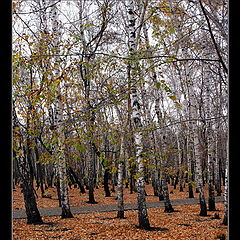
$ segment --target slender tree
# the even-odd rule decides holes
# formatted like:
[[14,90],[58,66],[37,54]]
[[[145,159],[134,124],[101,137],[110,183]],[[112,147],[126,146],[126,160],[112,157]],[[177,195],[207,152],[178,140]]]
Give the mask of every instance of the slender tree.
[[[61,218],[72,218],[73,216],[70,209],[68,193],[67,176],[66,163],[64,141],[65,141],[64,128],[63,105],[64,98],[62,97],[60,82],[59,82],[57,90],[58,93],[55,102],[55,117],[56,129],[54,129],[54,134],[56,134],[57,140],[57,145],[55,148],[56,163],[57,169],[58,178],[59,178],[60,200],[62,211]],[[58,13],[57,4],[55,4],[52,9],[51,16],[53,31],[54,35],[55,33],[54,50],[55,53],[59,53],[59,47],[58,47],[60,35],[60,24],[58,18]],[[53,77],[55,81],[59,81],[59,72],[59,71],[55,69]],[[57,61],[53,63],[58,69],[58,65]]]
[[[17,164],[22,184],[21,183],[23,193],[26,212],[27,218],[27,223],[30,224],[39,224],[43,223],[43,221],[38,210],[37,205],[33,183],[33,173],[31,170],[30,154],[28,153],[27,155],[27,151],[31,150],[27,147],[26,141],[28,140],[24,136],[23,132],[20,126],[16,113],[15,108],[13,108],[13,135],[15,138],[14,150],[13,148],[14,154],[17,160]],[[28,132],[25,134],[28,135]]]
[[138,167],[137,189],[138,197],[138,213],[139,227],[145,229],[149,229],[150,225],[148,218],[145,195],[144,167],[142,155],[143,151],[142,134],[141,129],[142,125],[141,120],[141,113],[139,100],[138,91],[136,86],[137,78],[136,80],[137,74],[136,69],[138,68],[136,60],[134,58],[134,54],[136,54],[136,37],[135,28],[134,5],[134,0],[129,0],[127,8],[128,18],[128,22],[129,38],[128,42],[129,46],[130,58],[132,59],[129,64],[129,79],[131,87],[130,91],[132,122],[134,127],[134,131],[135,131],[134,135],[136,150],[136,156]]

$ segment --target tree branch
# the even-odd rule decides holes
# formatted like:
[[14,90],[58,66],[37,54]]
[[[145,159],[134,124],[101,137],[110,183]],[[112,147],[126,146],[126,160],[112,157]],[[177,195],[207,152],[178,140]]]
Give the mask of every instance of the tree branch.
[[219,60],[223,67],[226,73],[228,73],[228,70],[223,60],[217,44],[214,37],[210,23],[210,22],[204,7],[201,1],[202,0],[199,0],[199,3],[204,15],[207,22],[208,27],[210,35],[214,45],[216,51],[219,58]]

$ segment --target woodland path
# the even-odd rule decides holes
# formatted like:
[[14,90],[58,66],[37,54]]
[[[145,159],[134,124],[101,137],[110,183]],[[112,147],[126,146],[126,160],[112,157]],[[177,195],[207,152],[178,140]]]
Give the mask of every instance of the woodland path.
[[[78,214],[84,214],[96,212],[108,212],[117,211],[117,204],[111,205],[102,205],[92,204],[88,206],[73,206],[71,207],[71,211],[73,215]],[[188,198],[186,199],[181,199],[171,200],[171,204],[174,206],[181,205],[189,205],[196,204],[200,203],[198,198]],[[40,211],[41,216],[60,216],[61,214],[61,208],[59,207],[57,208],[39,208],[39,213]],[[13,219],[19,219],[26,218],[26,215],[25,210],[21,209],[22,210],[14,210],[12,213]],[[157,202],[147,202],[147,208],[153,208],[160,207],[164,206],[164,201],[159,201]],[[124,204],[124,209],[127,210],[137,210],[137,203],[128,203]],[[215,197],[215,202],[223,202],[225,197],[221,196],[217,196],[219,197]],[[206,198],[206,203],[208,200],[208,198]]]

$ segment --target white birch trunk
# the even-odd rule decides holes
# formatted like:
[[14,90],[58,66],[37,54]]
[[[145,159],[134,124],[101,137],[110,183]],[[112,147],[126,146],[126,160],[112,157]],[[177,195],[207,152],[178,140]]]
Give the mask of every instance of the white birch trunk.
[[[201,153],[199,137],[198,116],[198,111],[197,113],[198,105],[196,99],[194,95],[195,91],[193,86],[192,75],[189,68],[188,64],[187,62],[185,66],[186,70],[186,82],[188,85],[188,97],[190,104],[189,110],[189,114],[190,118],[194,118],[192,119],[194,120],[189,122],[189,127],[191,135],[192,139],[193,137],[194,149],[195,160],[196,166],[195,177],[197,185],[197,188],[199,192],[200,208],[200,216],[206,216],[207,214],[207,210],[205,198],[204,194],[204,190],[202,174],[201,157]],[[184,58],[185,57],[187,57],[187,48],[186,46],[182,46],[182,50]]]
[[215,173],[214,171],[215,175],[214,178],[215,182],[214,182],[217,193],[217,196],[221,196],[222,191],[221,190],[221,181],[219,167],[220,163],[219,158],[219,152],[218,154],[219,148],[219,138],[218,140],[219,134],[219,129],[216,130],[215,143],[216,145],[215,150],[216,148],[215,155]]
[[138,211],[139,227],[145,229],[149,229],[150,225],[148,218],[145,195],[144,167],[143,160],[141,155],[143,151],[142,137],[141,126],[142,128],[141,117],[141,113],[138,93],[135,83],[136,78],[137,74],[136,72],[137,66],[136,60],[134,60],[134,54],[136,50],[135,24],[134,11],[134,0],[129,0],[128,3],[128,9],[127,9],[129,25],[128,24],[129,40],[129,50],[130,54],[133,58],[133,59],[130,63],[130,75],[129,75],[131,87],[130,97],[131,103],[131,116],[135,132],[134,136],[136,149],[136,158],[138,166],[137,193],[138,191]]
[[229,175],[228,171],[229,165],[229,156],[228,149],[229,151],[228,147],[229,147],[228,145],[229,143],[227,139],[227,148],[226,146],[227,152],[226,163],[225,176],[225,180],[224,197],[224,216],[223,223],[224,225],[228,225],[228,181]]
[[160,112],[159,98],[157,98],[155,102],[155,109],[159,125],[162,130],[160,134],[161,136],[161,144],[162,152],[161,150],[162,156],[162,160],[163,158],[161,165],[163,168],[162,174],[162,178],[159,179],[161,182],[163,193],[165,209],[165,212],[173,212],[174,210],[171,203],[169,195],[167,180],[167,176],[165,172],[166,171],[167,157],[167,136],[166,131],[163,125],[163,121],[161,111]]
[[[124,131],[122,132],[120,134],[120,152],[119,156],[118,167],[117,172],[118,170],[117,181],[117,191],[118,209],[117,218],[124,218],[124,208],[123,189],[123,174],[125,157],[124,146],[125,146],[124,141],[126,136],[124,127],[122,127],[120,131]],[[123,119],[121,115],[119,107],[116,104],[115,106],[119,120],[123,123]]]
[[124,140],[123,136],[121,136],[120,143],[120,153],[118,167],[118,175],[117,184],[118,190],[117,188],[118,205],[118,209],[117,218],[124,218],[124,209],[123,192],[123,176],[124,158]]
[[192,163],[192,159],[191,155],[192,155],[190,152],[191,148],[190,150],[190,138],[191,140],[190,131],[191,133],[190,128],[190,123],[189,126],[187,133],[187,159],[188,175],[188,190],[189,196],[187,197],[192,198],[194,198],[193,188],[193,184],[192,183],[194,179],[193,178]]
[[[61,93],[61,87],[59,82],[57,89],[58,95],[56,98],[55,104],[56,110],[55,114],[56,122],[56,128],[55,132],[57,136],[58,142],[56,149],[55,147],[55,152],[57,159],[56,163],[60,186],[60,199],[62,211],[61,218],[69,218],[73,217],[72,212],[71,214],[68,195],[67,175],[66,168],[66,164],[64,144],[65,138],[64,134],[63,111],[63,102],[62,104],[63,99]],[[51,10],[52,30],[55,35],[54,44],[54,50],[58,52],[59,50],[58,46],[60,38],[60,26],[58,18],[58,13],[57,4],[55,4]],[[53,72],[53,77],[56,82],[59,74],[58,69]],[[58,64],[54,62],[53,65]]]
[[203,184],[202,172],[201,159],[201,154],[199,136],[199,131],[197,123],[197,111],[195,101],[193,94],[193,90],[191,87],[190,91],[191,91],[190,101],[193,106],[190,106],[191,116],[196,120],[194,120],[190,123],[192,132],[194,146],[194,150],[196,166],[195,177],[197,184],[197,188],[199,192],[200,208],[200,215],[202,216],[206,216],[207,214],[206,202],[205,200]]
[[[90,140],[88,141],[87,148],[88,152],[87,157],[87,162],[88,180],[88,184],[89,192],[88,190],[89,198],[88,203],[94,204],[98,202],[95,201],[94,192],[94,187],[95,172],[96,154],[93,145],[94,125],[95,117],[93,109],[91,104],[90,95],[91,85],[91,81],[87,75],[89,74],[89,70],[87,66],[81,65],[79,67],[81,75],[84,85],[84,96],[86,100],[84,108],[85,108],[86,114],[86,128],[87,134]],[[83,13],[84,3],[83,1],[79,1],[81,2],[77,2],[77,4],[79,11],[79,24],[81,39],[82,48],[82,52],[81,61],[85,61],[89,63],[90,64],[91,63],[91,59],[89,57],[85,57],[84,54],[87,54],[89,50],[87,46],[84,31]]]
[[[213,175],[214,167],[213,162],[214,148],[214,144],[212,136],[213,134],[211,121],[212,120],[207,120],[207,148],[208,176],[208,185],[209,194],[208,205],[209,211],[213,211],[216,210],[215,203],[214,190],[214,186],[213,179],[214,179]],[[209,80],[210,76],[208,75],[206,75],[206,118],[208,119],[211,117],[210,110],[210,78]]]

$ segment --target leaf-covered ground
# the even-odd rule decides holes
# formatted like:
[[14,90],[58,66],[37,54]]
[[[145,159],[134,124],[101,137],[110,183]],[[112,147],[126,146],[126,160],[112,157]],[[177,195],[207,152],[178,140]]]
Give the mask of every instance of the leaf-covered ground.
[[[224,207],[223,203],[216,203],[217,211],[209,211],[207,217],[199,217],[199,206],[195,205],[173,206],[176,212],[172,213],[164,213],[164,207],[148,209],[150,223],[152,228],[151,230],[142,230],[137,228],[138,222],[137,211],[125,211],[125,219],[116,219],[116,212],[107,212],[75,215],[73,219],[62,219],[59,217],[42,217],[45,224],[39,225],[26,225],[26,219],[13,219],[13,240],[24,240],[37,239],[41,240],[50,239],[75,240],[99,240],[116,239],[120,240],[124,239],[135,240],[155,240],[159,239],[206,240],[220,239],[221,234],[227,234],[227,227],[222,225],[223,214]],[[58,207],[58,203],[55,189],[50,189],[48,194],[52,198],[41,198],[38,190],[38,207]],[[80,206],[87,205],[87,194],[80,194],[78,189],[73,188],[69,191],[70,197],[70,202],[72,206]],[[96,199],[99,204],[115,204],[116,193],[112,193],[112,197],[104,198],[103,189],[100,188],[95,191]],[[24,208],[22,195],[18,187],[13,194],[13,209],[19,209]],[[170,191],[174,191],[170,195],[171,199],[176,199],[187,198],[188,195],[186,187],[184,192],[180,192],[169,185]],[[136,202],[136,193],[129,195],[129,189],[125,189],[125,202]],[[146,201],[157,201],[158,197],[154,197],[151,186],[147,185],[146,190],[148,195]],[[215,213],[219,215],[220,219],[214,218]]]

